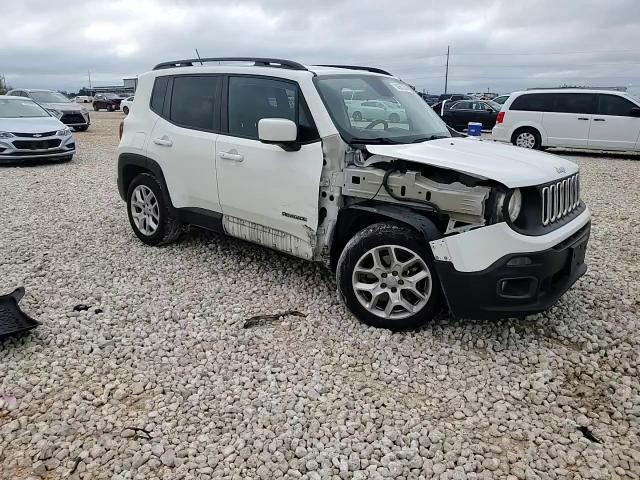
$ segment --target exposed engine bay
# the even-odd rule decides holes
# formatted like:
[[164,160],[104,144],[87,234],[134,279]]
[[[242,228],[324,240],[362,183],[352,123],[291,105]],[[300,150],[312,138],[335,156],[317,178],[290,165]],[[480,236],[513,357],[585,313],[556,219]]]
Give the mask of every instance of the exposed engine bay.
[[456,172],[417,164],[379,155],[372,155],[364,162],[356,153],[354,161],[344,169],[344,182],[342,194],[351,197],[400,204],[428,211],[448,219],[445,234],[460,232],[485,225],[487,220],[486,209],[492,187],[481,184],[484,180]]

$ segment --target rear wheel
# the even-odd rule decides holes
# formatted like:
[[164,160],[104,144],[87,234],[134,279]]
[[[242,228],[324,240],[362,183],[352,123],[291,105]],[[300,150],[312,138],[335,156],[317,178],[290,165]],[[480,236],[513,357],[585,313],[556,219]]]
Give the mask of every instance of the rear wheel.
[[526,128],[518,129],[514,133],[512,137],[512,143],[517,146],[524,148],[533,149],[540,149],[541,145],[541,141],[539,132],[532,128]]
[[369,325],[394,330],[413,328],[423,325],[432,319],[441,307],[441,291],[431,257],[423,237],[415,231],[398,223],[378,223],[361,230],[347,243],[338,261],[337,276],[338,287],[345,302],[354,315]]
[[389,117],[389,122],[392,123],[398,123],[399,121],[399,115],[395,113],[392,113]]
[[122,108],[124,114],[127,115],[128,115],[129,111],[129,108],[126,106],[124,106],[123,109]]
[[74,128],[75,130],[80,132],[85,131],[88,129],[88,125],[85,125],[81,126],[75,126]]
[[363,117],[362,116],[361,112],[357,111],[353,113],[352,117],[354,121],[361,121]]
[[93,106],[94,111],[99,111],[99,107],[98,105],[94,103]]
[[132,228],[139,239],[149,245],[158,245],[170,243],[176,240],[182,231],[182,226],[178,220],[165,192],[162,186],[153,175],[146,173],[136,176],[129,186],[127,197],[128,216]]
[[114,111],[114,107],[111,105],[107,105],[107,111],[111,112]]

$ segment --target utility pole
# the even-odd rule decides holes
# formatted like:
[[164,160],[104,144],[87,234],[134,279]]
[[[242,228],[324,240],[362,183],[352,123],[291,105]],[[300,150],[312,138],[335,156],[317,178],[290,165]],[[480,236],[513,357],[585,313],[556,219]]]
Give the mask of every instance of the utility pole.
[[444,92],[446,95],[447,91],[448,81],[449,59],[450,52],[450,48],[448,45],[447,50],[446,70],[445,77],[445,83]]
[[89,84],[89,88],[92,89],[91,78],[90,74],[90,70],[88,70],[88,76]]

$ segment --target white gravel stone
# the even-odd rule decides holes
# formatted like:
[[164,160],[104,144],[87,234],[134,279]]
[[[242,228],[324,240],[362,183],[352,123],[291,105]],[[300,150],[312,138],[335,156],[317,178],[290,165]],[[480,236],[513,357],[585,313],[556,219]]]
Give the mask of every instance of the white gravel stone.
[[[640,468],[639,444],[640,426],[640,225],[640,157],[623,154],[603,156],[555,151],[580,164],[583,196],[594,213],[586,274],[550,311],[521,320],[472,321],[441,316],[420,331],[395,334],[367,327],[353,318],[336,297],[333,276],[323,268],[257,246],[191,229],[174,245],[158,248],[145,247],[132,233],[114,181],[117,128],[123,114],[95,112],[88,132],[75,133],[79,151],[72,163],[0,168],[0,295],[22,284],[27,289],[21,307],[43,323],[28,336],[3,341],[0,347],[0,473],[10,479],[31,475],[78,480],[197,479],[300,479],[397,478],[482,479],[636,478]],[[291,317],[250,329],[242,328],[244,318],[292,309],[304,312],[307,317]],[[585,427],[600,443],[591,442],[579,427]],[[89,305],[88,311],[73,312],[74,305]]]

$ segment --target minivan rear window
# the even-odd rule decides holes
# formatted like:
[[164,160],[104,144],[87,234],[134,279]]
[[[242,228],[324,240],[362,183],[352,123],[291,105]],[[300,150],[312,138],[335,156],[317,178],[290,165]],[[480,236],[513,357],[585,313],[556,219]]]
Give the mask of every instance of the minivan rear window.
[[510,110],[529,111],[533,111],[546,112],[551,111],[552,103],[551,94],[543,93],[537,93],[533,94],[523,94],[515,99],[509,108]]
[[601,94],[599,101],[599,108],[598,112],[600,115],[621,116],[631,116],[631,108],[637,107],[635,104],[628,100],[617,95]]

